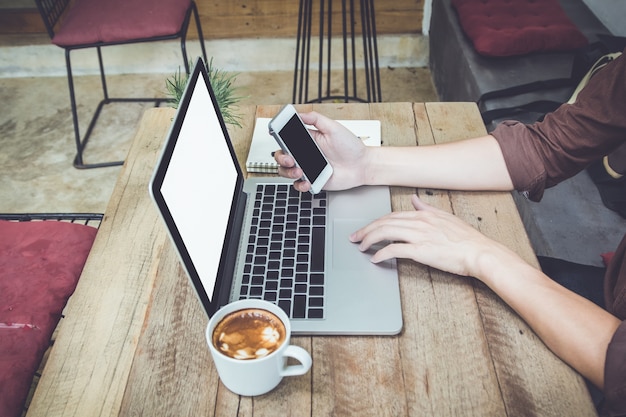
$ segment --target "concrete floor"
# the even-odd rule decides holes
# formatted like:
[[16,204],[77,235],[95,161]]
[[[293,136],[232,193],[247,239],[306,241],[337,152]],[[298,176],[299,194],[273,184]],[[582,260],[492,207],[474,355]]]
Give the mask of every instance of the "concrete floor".
[[[66,77],[28,78],[0,78],[0,141],[2,148],[0,155],[0,212],[104,212],[113,187],[121,167],[78,170],[72,167],[75,149],[67,83]],[[123,160],[143,110],[151,105],[133,104],[112,104],[105,107],[86,150],[85,162]],[[291,101],[293,72],[277,71],[267,72],[249,71],[238,73],[236,83],[244,97],[240,104],[283,104]],[[384,68],[381,72],[382,96],[385,101],[438,101],[427,68]],[[164,96],[165,81],[171,74],[135,74],[131,75],[116,75],[108,77],[110,97],[124,95],[145,96]],[[91,113],[100,99],[99,80],[97,76],[76,77],[77,96],[80,100],[79,119],[85,121],[81,127],[83,133]]]

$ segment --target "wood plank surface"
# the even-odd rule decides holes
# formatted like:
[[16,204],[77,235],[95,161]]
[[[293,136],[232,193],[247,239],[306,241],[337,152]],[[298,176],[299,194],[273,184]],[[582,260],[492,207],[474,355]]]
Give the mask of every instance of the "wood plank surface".
[[[286,378],[274,391],[259,397],[240,397],[227,390],[219,381],[203,335],[208,322],[148,196],[147,185],[161,145],[174,113],[171,109],[151,109],[145,114],[78,287],[69,307],[28,416],[79,416],[118,415],[133,416],[190,415],[241,416],[521,416],[596,415],[581,377],[552,354],[516,314],[485,286],[470,278],[452,275],[406,260],[398,260],[404,327],[400,335],[379,337],[293,337],[292,341],[310,352],[314,362],[309,374]],[[422,104],[400,103],[353,104],[335,103],[297,106],[300,111],[315,110],[336,119],[381,119],[383,146],[424,146],[485,134],[474,103],[442,103]],[[392,210],[413,210],[409,197],[416,192],[427,202],[459,216],[489,236],[518,251],[527,261],[536,262],[510,193],[473,193],[391,187]],[[243,172],[256,117],[273,117],[281,106],[242,107],[242,128],[228,128]]]
[[58,335],[28,411],[28,416],[114,416],[118,414],[140,333],[144,324],[156,273],[155,266],[150,260],[159,256],[168,237],[148,194],[147,184],[174,114],[172,108],[146,112],[135,135],[146,140],[134,141],[113,193],[75,292],[68,302]]
[[[487,350],[494,367],[507,415],[563,415],[563,393],[567,392],[571,409],[576,411],[576,415],[596,415],[583,380],[549,351],[526,324],[487,288],[476,280],[472,281],[487,344]],[[492,192],[455,192],[437,191],[449,195],[450,205],[446,204],[450,211],[488,236],[508,246],[533,265],[538,265],[518,212],[511,208],[515,206],[510,193]],[[428,103],[427,110],[434,143],[442,143],[486,134],[484,127],[475,122],[479,115],[476,106],[468,103]],[[562,380],[570,381],[566,389],[561,384]],[[428,196],[420,195],[427,200]]]

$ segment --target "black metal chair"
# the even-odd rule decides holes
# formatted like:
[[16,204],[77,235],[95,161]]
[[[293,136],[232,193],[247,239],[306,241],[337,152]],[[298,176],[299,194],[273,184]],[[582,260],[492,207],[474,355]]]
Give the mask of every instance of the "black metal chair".
[[[73,163],[76,168],[94,168],[121,165],[124,161],[102,162],[88,164],[84,162],[83,153],[102,109],[104,105],[115,102],[154,102],[157,107],[168,98],[111,98],[108,93],[101,51],[101,47],[106,46],[180,39],[182,55],[186,72],[190,71],[186,48],[186,40],[189,24],[193,13],[204,60],[208,63],[197,6],[193,0],[72,0],[35,0],[52,42],[65,50],[65,56],[77,153]],[[99,103],[83,138],[81,139],[70,56],[71,51],[86,48],[97,48],[101,81],[104,99]]]

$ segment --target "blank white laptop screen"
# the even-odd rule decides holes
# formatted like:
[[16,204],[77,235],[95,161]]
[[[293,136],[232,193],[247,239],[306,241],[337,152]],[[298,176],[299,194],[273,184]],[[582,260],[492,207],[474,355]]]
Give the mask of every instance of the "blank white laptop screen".
[[[211,303],[219,267],[221,251],[226,235],[231,206],[237,181],[237,171],[235,167],[217,115],[202,76],[196,79],[195,90],[191,98],[161,189],[163,196],[204,287]],[[194,182],[189,182],[188,178],[194,178]]]

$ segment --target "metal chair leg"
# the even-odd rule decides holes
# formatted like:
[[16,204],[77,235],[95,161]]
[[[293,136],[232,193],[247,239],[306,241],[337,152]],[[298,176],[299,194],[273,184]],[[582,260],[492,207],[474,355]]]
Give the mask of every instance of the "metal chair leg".
[[117,161],[89,164],[84,163],[83,154],[85,148],[93,130],[103,106],[110,102],[106,85],[101,53],[100,47],[97,48],[98,54],[101,80],[104,98],[99,104],[94,114],[86,131],[84,138],[81,139],[75,94],[75,87],[73,82],[73,78],[70,55],[71,49],[65,49],[67,71],[71,106],[72,115],[74,127],[75,142],[77,151],[73,162],[73,166],[78,169],[84,169],[117,166],[122,165],[124,161]]
[[190,73],[190,67],[187,54],[186,47],[187,36],[190,22],[191,18],[191,14],[193,14],[196,25],[197,30],[200,44],[205,65],[208,64],[205,46],[203,36],[202,30],[200,24],[199,16],[195,2],[192,2],[190,11],[186,17],[185,22],[185,26],[186,28],[185,33],[181,33],[181,50],[183,58],[186,73],[189,75]]
[[69,91],[70,95],[71,109],[72,114],[74,131],[75,141],[77,152],[74,162],[74,166],[83,165],[82,154],[82,147],[77,110],[73,80],[71,66],[70,53],[70,49],[65,50],[66,65],[68,80]]
[[193,12],[200,44],[202,52],[202,55],[205,63],[208,63],[206,50],[204,42],[203,34],[202,29],[200,22],[199,14],[196,3],[192,1],[192,8]]

